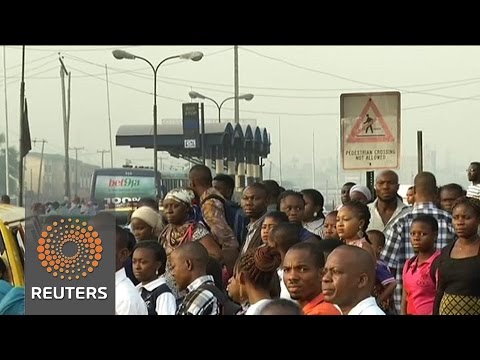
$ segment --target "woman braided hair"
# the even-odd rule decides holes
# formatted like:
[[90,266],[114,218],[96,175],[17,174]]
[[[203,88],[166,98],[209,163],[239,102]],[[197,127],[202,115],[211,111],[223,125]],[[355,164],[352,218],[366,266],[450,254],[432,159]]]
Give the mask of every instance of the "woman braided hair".
[[250,249],[240,257],[237,268],[238,273],[243,273],[244,275],[253,286],[266,290],[271,289],[272,279],[278,281],[277,270],[281,263],[281,254],[276,250],[267,246],[262,246],[256,249]]
[[358,219],[364,221],[362,226],[359,230],[359,237],[364,237],[368,243],[371,243],[367,236],[366,231],[368,227],[370,222],[371,214],[368,206],[361,202],[357,200],[352,200],[343,205],[347,208],[349,208],[356,213]]
[[337,215],[337,230],[342,241],[346,244],[360,247],[369,252],[372,257],[372,259],[376,261],[376,254],[366,233],[366,231],[369,225],[371,215],[368,206],[357,200],[352,200],[346,203],[339,211]]

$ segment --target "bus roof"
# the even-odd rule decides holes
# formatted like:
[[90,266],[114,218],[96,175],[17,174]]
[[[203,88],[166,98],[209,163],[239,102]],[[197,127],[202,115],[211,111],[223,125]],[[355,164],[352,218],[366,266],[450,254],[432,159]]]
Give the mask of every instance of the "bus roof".
[[154,171],[153,169],[143,168],[104,168],[100,169],[95,169],[94,171],[94,175],[128,175],[132,175],[134,174],[138,176],[152,176]]
[[19,221],[24,221],[26,216],[25,213],[25,208],[21,207],[13,206],[15,205],[0,204],[0,220],[5,223],[9,223]]
[[[100,175],[123,175],[152,176],[154,170],[147,168],[103,168],[99,169],[95,169],[93,174]],[[162,170],[158,172],[160,173],[161,177],[170,178],[187,178],[188,176],[187,172],[185,171]]]

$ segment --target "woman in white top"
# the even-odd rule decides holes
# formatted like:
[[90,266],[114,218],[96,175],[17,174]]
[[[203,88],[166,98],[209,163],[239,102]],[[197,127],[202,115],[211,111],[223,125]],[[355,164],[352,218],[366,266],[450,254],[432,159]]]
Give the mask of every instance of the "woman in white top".
[[164,274],[166,265],[166,253],[162,246],[157,242],[153,240],[146,240],[138,243],[135,247],[132,258],[134,275],[140,282],[136,287],[147,307],[149,315],[175,315],[176,309],[176,300],[171,290],[166,283]]
[[322,238],[323,232],[323,228],[325,217],[323,213],[324,199],[321,193],[314,189],[305,189],[300,192],[303,196],[305,203],[305,208],[303,218],[303,227],[312,233]]

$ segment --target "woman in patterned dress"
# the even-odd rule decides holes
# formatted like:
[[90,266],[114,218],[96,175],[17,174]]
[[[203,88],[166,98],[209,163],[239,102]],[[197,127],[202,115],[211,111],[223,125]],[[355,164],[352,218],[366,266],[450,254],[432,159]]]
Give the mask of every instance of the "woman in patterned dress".
[[203,224],[191,219],[190,213],[192,210],[192,202],[195,197],[193,191],[186,189],[172,189],[165,197],[163,201],[163,213],[168,223],[160,234],[160,242],[163,246],[167,255],[167,269],[165,275],[167,282],[174,293],[178,296],[174,281],[169,270],[169,262],[170,254],[180,245],[188,241],[200,241],[207,250],[209,255],[220,261],[222,260],[222,255],[221,248]]
[[475,198],[461,197],[455,201],[452,207],[453,226],[458,237],[455,241],[443,248],[441,255],[437,258],[438,274],[438,285],[435,299],[434,314],[447,315],[480,315],[480,237],[477,232],[480,224],[480,200]]

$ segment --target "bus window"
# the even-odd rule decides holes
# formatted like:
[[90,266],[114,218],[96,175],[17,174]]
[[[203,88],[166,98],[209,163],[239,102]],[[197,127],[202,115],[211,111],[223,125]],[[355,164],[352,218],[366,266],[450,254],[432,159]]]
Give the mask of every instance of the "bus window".
[[[112,168],[110,169],[96,169],[92,177],[91,188],[91,200],[97,203],[101,208],[108,207],[128,207],[130,203],[135,203],[143,197],[156,198],[156,192],[154,172],[150,169],[136,168]],[[160,173],[157,178],[160,179]]]

